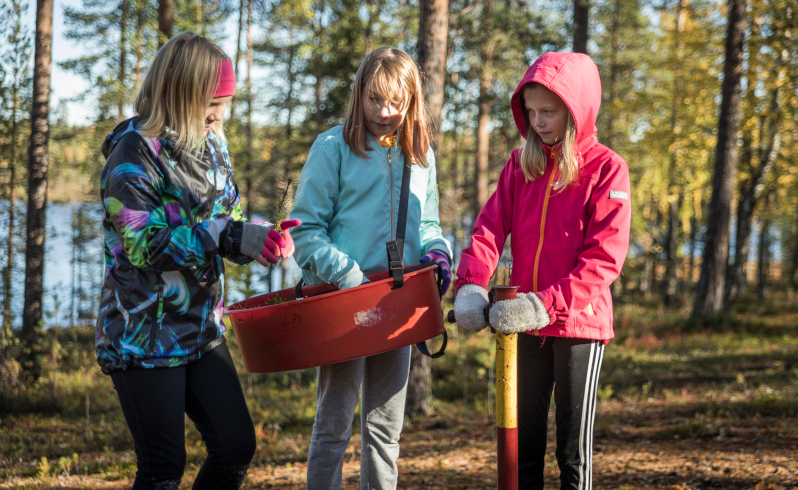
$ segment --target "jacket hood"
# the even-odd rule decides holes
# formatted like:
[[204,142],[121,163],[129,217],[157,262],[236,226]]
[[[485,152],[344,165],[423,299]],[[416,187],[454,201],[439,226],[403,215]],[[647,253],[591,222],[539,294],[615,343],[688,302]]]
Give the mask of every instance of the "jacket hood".
[[521,99],[523,86],[535,81],[557,94],[565,102],[573,117],[576,128],[576,140],[579,151],[583,153],[597,142],[596,120],[601,102],[601,84],[597,66],[588,55],[578,53],[570,53],[550,52],[537,59],[529,68],[511,98],[511,107],[515,122],[522,137],[526,139],[528,130]]
[[118,124],[111,133],[107,135],[102,145],[102,153],[107,160],[111,153],[123,136],[138,129],[139,117],[133,117]]

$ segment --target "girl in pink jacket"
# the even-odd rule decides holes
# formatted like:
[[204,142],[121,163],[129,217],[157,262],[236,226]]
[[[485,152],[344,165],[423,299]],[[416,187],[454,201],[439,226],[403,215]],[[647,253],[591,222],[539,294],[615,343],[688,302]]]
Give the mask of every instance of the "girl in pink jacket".
[[[621,157],[597,141],[595,125],[601,99],[601,86],[597,67],[587,55],[574,53],[549,53],[539,58],[528,70],[512,96],[511,105],[516,125],[526,141],[523,148],[515,150],[500,175],[497,187],[476,220],[470,246],[463,251],[457,272],[455,312],[459,325],[475,332],[489,325],[504,333],[525,332],[519,336],[518,380],[519,486],[524,489],[542,489],[547,419],[552,389],[556,405],[557,455],[562,489],[590,489],[592,485],[592,438],[597,386],[604,347],[614,335],[610,284],[618,277],[628,248],[631,211],[628,167]],[[519,286],[518,299],[499,302],[492,307],[486,320],[487,287],[510,233],[513,262],[511,285]]]

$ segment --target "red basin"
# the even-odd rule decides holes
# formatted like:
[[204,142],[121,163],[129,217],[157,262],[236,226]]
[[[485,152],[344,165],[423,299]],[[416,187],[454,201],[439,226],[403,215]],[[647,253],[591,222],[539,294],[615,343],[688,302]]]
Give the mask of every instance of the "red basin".
[[262,373],[301,369],[350,360],[387,351],[425,341],[445,332],[436,275],[437,266],[432,264],[420,269],[416,266],[404,269],[418,269],[404,274],[404,287],[393,290],[393,280],[386,271],[366,275],[370,283],[343,292],[328,284],[301,287],[301,299],[296,300],[296,288],[287,289],[251,298],[229,306],[225,311],[230,317],[247,372]]

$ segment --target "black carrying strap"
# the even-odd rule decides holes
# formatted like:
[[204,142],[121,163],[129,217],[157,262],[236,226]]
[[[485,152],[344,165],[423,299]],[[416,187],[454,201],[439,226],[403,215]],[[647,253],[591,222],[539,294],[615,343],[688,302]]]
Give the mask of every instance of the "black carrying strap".
[[430,354],[425,342],[420,342],[416,344],[417,347],[421,353],[429,357],[434,359],[439,358],[444,355],[445,351],[448,341],[448,337],[447,332],[444,327],[443,338],[443,342],[441,347],[438,352],[434,354]]
[[386,243],[390,277],[394,278],[394,289],[402,288],[404,281],[404,273],[403,254],[406,231],[407,214],[411,171],[410,165],[405,162],[403,168],[399,206],[395,239]]

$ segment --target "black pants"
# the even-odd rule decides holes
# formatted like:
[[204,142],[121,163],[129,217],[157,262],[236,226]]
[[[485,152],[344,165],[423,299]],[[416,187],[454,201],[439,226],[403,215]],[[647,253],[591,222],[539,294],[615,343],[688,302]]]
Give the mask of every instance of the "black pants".
[[547,421],[550,402],[553,388],[556,408],[556,456],[561,475],[561,489],[588,490],[592,488],[592,440],[598,378],[604,351],[604,341],[551,337],[544,338],[527,334],[520,334],[518,347],[519,489],[544,489],[544,461],[547,439]]
[[194,483],[193,489],[237,489],[243,480],[256,448],[254,429],[228,347],[223,343],[195,361],[184,366],[155,369],[133,369],[112,372],[111,376],[134,441],[138,468],[133,489],[176,489],[183,474],[186,462],[185,433],[185,413],[193,421],[207,447],[208,455]]

